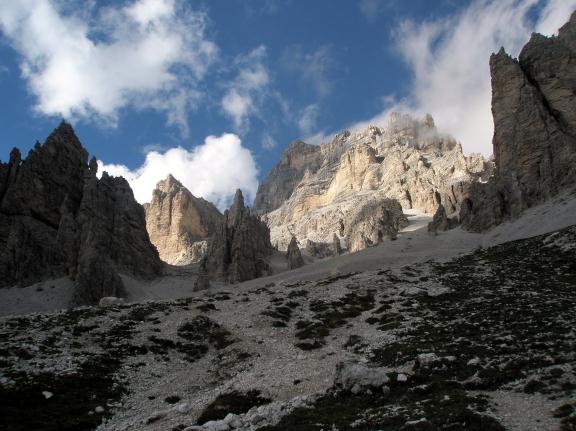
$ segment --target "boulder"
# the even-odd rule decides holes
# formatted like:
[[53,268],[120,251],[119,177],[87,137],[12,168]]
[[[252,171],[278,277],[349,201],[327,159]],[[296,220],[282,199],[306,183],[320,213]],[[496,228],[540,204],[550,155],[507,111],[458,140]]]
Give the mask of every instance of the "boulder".
[[98,304],[99,306],[104,308],[108,307],[124,305],[126,303],[125,302],[124,298],[120,298],[112,296],[108,297],[104,297],[100,299]]
[[346,361],[337,364],[334,382],[334,386],[341,389],[350,391],[354,393],[359,393],[374,389],[383,388],[390,380],[387,376],[385,369],[369,367],[363,364],[351,361]]

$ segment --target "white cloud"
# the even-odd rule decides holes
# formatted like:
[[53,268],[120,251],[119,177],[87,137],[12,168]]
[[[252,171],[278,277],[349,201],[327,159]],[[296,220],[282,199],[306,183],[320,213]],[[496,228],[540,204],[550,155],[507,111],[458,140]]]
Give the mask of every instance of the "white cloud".
[[105,164],[99,160],[99,172],[105,171],[114,176],[122,176],[128,180],[138,202],[143,203],[150,201],[153,190],[158,182],[171,174],[177,179],[197,197],[202,197],[215,204],[219,209],[223,210],[227,207],[237,188],[242,189],[247,201],[251,201],[255,195],[258,183],[257,178],[257,167],[250,151],[242,146],[240,138],[233,134],[224,134],[218,137],[208,135],[203,144],[190,150],[180,147],[170,149],[164,152],[152,151],[148,153],[142,166],[132,170],[123,165]]
[[417,115],[429,112],[434,116],[439,129],[452,134],[461,141],[466,152],[481,152],[487,156],[492,153],[493,124],[491,110],[491,88],[489,68],[489,56],[503,45],[509,53],[516,56],[529,38],[531,32],[537,30],[549,34],[557,31],[558,27],[568,20],[570,14],[576,7],[576,0],[548,0],[535,23],[528,17],[539,0],[476,0],[460,14],[442,19],[417,23],[408,20],[400,25],[395,35],[399,51],[412,71],[413,77],[411,92],[406,100],[399,101],[368,121],[355,124],[352,128],[364,127],[368,124],[383,124],[390,111],[410,112]]
[[546,5],[540,16],[535,30],[540,33],[548,35],[557,34],[558,29],[565,24],[570,16],[576,9],[576,0],[548,0]]
[[316,127],[319,113],[319,108],[318,104],[310,104],[304,108],[298,120],[298,126],[300,130],[304,135],[308,135],[312,133]]
[[267,54],[265,46],[260,46],[246,55],[237,57],[235,62],[238,69],[238,73],[235,79],[228,85],[228,89],[221,101],[221,107],[224,113],[233,120],[235,128],[240,131],[246,131],[249,126],[249,117],[259,113],[259,105],[267,94],[267,90],[270,80],[267,68],[264,63]]
[[188,130],[187,111],[193,107],[199,96],[197,85],[217,56],[217,46],[205,37],[207,18],[203,13],[190,10],[181,0],[135,0],[126,5],[93,9],[93,2],[80,3],[81,8],[74,15],[65,10],[66,2],[55,0],[0,0],[0,30],[21,56],[21,72],[36,100],[35,109],[42,114],[87,119],[97,119],[113,125],[117,121],[119,112],[123,107],[151,108],[166,112],[168,123],[179,127],[185,136]]
[[267,150],[271,150],[277,147],[277,142],[269,133],[265,132],[262,136],[262,140],[261,142],[262,148]]

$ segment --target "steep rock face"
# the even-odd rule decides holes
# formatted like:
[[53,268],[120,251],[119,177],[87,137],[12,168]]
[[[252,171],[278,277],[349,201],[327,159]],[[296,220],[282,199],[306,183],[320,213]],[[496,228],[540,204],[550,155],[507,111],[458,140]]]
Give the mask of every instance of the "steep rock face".
[[481,231],[500,223],[505,219],[517,217],[524,209],[544,201],[567,187],[573,186],[576,180],[576,112],[574,108],[576,101],[576,14],[573,14],[569,22],[561,28],[557,37],[550,37],[534,34],[523,49],[518,60],[513,59],[502,49],[490,59],[492,82],[492,109],[495,127],[493,141],[496,170],[496,177],[485,186],[476,186],[469,191],[461,221],[470,230]]
[[151,202],[145,206],[146,212],[146,225],[151,241],[156,247],[162,260],[172,265],[185,265],[200,261],[206,252],[206,239],[212,236],[223,219],[222,215],[214,205],[204,199],[195,197],[178,181],[171,174],[164,180],[159,182],[153,192]]
[[271,211],[279,207],[284,201],[290,197],[294,189],[303,177],[307,171],[313,173],[317,171],[321,164],[322,160],[320,149],[318,146],[307,144],[301,141],[295,141],[288,146],[279,163],[272,169],[264,182],[259,185],[253,208],[254,212],[259,214]]
[[267,260],[272,251],[269,229],[257,216],[251,213],[250,209],[245,207],[242,192],[237,190],[231,208],[225,211],[223,220],[217,230],[209,245],[207,255],[202,262],[202,270],[206,272],[211,279],[226,281],[230,283],[235,283],[260,277],[268,273],[269,267]]
[[0,164],[0,178],[2,185],[0,192],[0,286],[16,284],[25,285],[47,278],[68,275],[77,282],[76,303],[96,303],[100,296],[116,296],[121,293],[122,283],[116,271],[123,271],[136,276],[151,277],[160,274],[162,267],[156,251],[149,241],[145,228],[143,209],[136,202],[126,181],[120,178],[112,178],[106,175],[100,180],[96,179],[97,164],[94,158],[88,163],[88,155],[81,145],[69,124],[62,122],[47,139],[44,145],[37,143],[26,159],[21,161],[19,151],[13,149],[9,164]]
[[[300,243],[331,244],[335,233],[343,237],[357,210],[372,201],[396,199],[404,209],[417,208],[433,215],[441,203],[450,215],[457,213],[471,183],[489,178],[493,171],[493,164],[476,154],[465,157],[459,144],[451,137],[438,132],[430,114],[418,121],[407,115],[392,114],[384,128],[372,126],[360,133],[341,132],[330,141],[319,146],[319,153],[322,158],[321,165],[316,171],[306,170],[291,194],[278,209],[265,214],[264,219],[270,228],[272,240],[281,249],[285,250],[294,233]],[[267,178],[267,183],[274,182],[276,167]],[[367,231],[364,236],[368,238],[373,234]],[[367,221],[363,226],[368,227],[371,221]]]
[[295,269],[304,266],[304,261],[301,254],[296,238],[293,236],[288,246],[286,256],[287,261],[289,270]]

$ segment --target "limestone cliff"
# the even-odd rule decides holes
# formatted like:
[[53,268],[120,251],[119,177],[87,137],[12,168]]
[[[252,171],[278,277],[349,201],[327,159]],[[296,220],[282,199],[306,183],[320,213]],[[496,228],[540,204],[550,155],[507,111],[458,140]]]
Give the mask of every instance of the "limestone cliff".
[[492,109],[495,127],[493,141],[496,170],[496,176],[486,185],[478,184],[470,189],[460,218],[466,228],[476,231],[485,230],[507,219],[516,217],[525,209],[546,200],[560,191],[574,186],[576,182],[576,82],[576,12],[567,23],[561,28],[557,37],[550,37],[534,34],[521,52],[518,60],[512,58],[502,49],[490,59],[492,83]]
[[[353,244],[352,249],[357,251],[363,242],[355,239],[349,242],[345,237],[349,231],[361,236],[354,224],[368,227],[373,222],[359,220],[357,213],[360,209],[375,202],[384,203],[391,199],[397,200],[404,209],[416,208],[433,215],[441,203],[449,215],[457,213],[466,191],[471,183],[481,180],[485,181],[492,174],[493,164],[476,154],[464,156],[460,145],[452,137],[439,133],[431,116],[427,115],[418,121],[407,115],[392,114],[384,127],[372,126],[361,132],[353,133],[346,131],[337,134],[332,140],[301,156],[298,183],[278,208],[265,214],[263,218],[270,227],[272,242],[284,251],[294,234],[300,244],[332,243],[335,232],[343,237],[344,242]],[[291,159],[294,149],[290,146],[280,162],[270,173],[263,186],[259,188],[256,202],[271,202],[270,192],[284,175],[278,175],[280,171],[287,174],[286,161]],[[402,225],[401,212],[390,220],[396,228]],[[374,233],[365,232],[365,238],[370,238]],[[382,239],[392,236],[390,230]],[[364,244],[373,244],[372,239]]]
[[140,277],[154,277],[162,272],[162,264],[146,233],[144,211],[134,198],[128,183],[122,178],[113,178],[104,174],[100,180],[96,178],[97,164],[94,158],[88,164],[88,155],[69,124],[63,122],[50,134],[43,146],[38,142],[25,159],[21,160],[19,150],[12,150],[9,163],[0,163],[0,286],[17,284],[24,286],[46,278],[69,276],[76,281],[75,304],[94,304],[103,296],[122,295],[123,284],[117,272],[123,272]]
[[206,240],[212,236],[223,219],[222,215],[214,205],[204,199],[196,197],[170,174],[165,180],[159,182],[152,194],[152,201],[145,206],[146,212],[146,226],[152,243],[157,247],[161,260],[174,265],[185,265],[200,261],[206,252],[207,244]]
[[286,200],[290,197],[295,188],[307,172],[313,173],[317,171],[321,164],[322,158],[320,147],[313,145],[307,144],[301,141],[294,141],[288,146],[277,165],[272,169],[265,180],[259,185],[253,208],[255,213],[265,213],[276,209]]

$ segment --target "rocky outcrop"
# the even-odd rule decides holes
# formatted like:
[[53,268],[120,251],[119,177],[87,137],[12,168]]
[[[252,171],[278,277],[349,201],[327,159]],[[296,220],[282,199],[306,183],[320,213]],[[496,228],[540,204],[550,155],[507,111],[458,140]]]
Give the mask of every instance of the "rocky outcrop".
[[334,256],[338,256],[338,255],[342,254],[342,250],[341,243],[340,239],[336,233],[334,233],[333,237],[332,248],[332,252]]
[[[270,228],[272,241],[285,251],[293,233],[301,244],[309,240],[316,244],[332,244],[334,233],[338,233],[346,244],[345,233],[357,211],[372,201],[395,199],[406,209],[416,208],[431,214],[435,213],[440,204],[444,205],[448,215],[457,214],[470,185],[480,180],[485,181],[493,174],[493,164],[475,153],[467,157],[463,155],[461,147],[452,137],[439,133],[430,114],[418,121],[407,115],[392,114],[384,127],[372,126],[361,132],[353,133],[346,131],[339,133],[330,141],[320,146],[310,159],[313,166],[318,164],[317,158],[321,155],[321,164],[316,170],[306,169],[291,193],[278,208],[265,214],[264,219]],[[278,182],[278,172],[286,163],[282,161],[270,173],[265,184]],[[289,148],[282,160],[288,159],[293,150]],[[362,241],[354,239],[354,250]],[[368,239],[375,234],[367,232],[364,236]],[[261,191],[255,201],[264,199]],[[368,221],[363,226],[371,225]]]
[[212,236],[224,218],[216,207],[209,202],[201,198],[197,198],[170,174],[166,179],[158,183],[152,194],[152,201],[145,206],[146,212],[146,225],[151,241],[156,247],[162,260],[173,265],[185,265],[198,262],[203,258],[207,250],[206,239]]
[[507,219],[516,217],[525,209],[544,201],[567,187],[573,187],[576,181],[576,112],[574,108],[576,101],[576,13],[568,23],[561,28],[557,37],[550,37],[534,34],[521,52],[518,60],[513,59],[502,49],[490,59],[492,82],[492,109],[494,120],[494,132],[493,143],[496,168],[496,177],[486,185],[479,185],[470,189],[461,218],[465,228],[475,231],[485,230]]
[[162,272],[162,264],[155,249],[151,244],[145,229],[144,211],[134,198],[128,183],[122,178],[113,178],[104,173],[101,179],[96,178],[97,166],[95,157],[88,164],[88,155],[69,124],[62,122],[47,139],[44,145],[36,144],[25,160],[20,160],[20,151],[12,150],[9,164],[0,164],[1,189],[0,194],[0,286],[18,284],[24,286],[46,278],[68,276],[76,281],[75,304],[96,304],[102,296],[120,296],[124,290],[119,271],[140,277],[154,277]]
[[289,270],[295,269],[304,266],[304,261],[299,248],[298,243],[295,237],[293,236],[288,246],[286,254],[286,258],[288,265]]
[[331,244],[325,243],[318,243],[311,240],[307,238],[305,246],[305,249],[312,257],[323,258],[335,255],[334,254],[332,249]]
[[207,256],[203,259],[201,267],[211,279],[235,283],[260,277],[268,274],[269,270],[268,258],[273,249],[270,240],[270,235],[268,227],[244,205],[244,199],[241,191],[237,190],[231,208],[225,211],[223,220],[218,227],[208,248]]
[[446,231],[454,228],[458,226],[458,221],[457,217],[452,218],[448,218],[444,206],[440,205],[437,210],[433,217],[433,220],[429,223],[427,228],[429,233],[436,234],[439,232]]
[[384,241],[396,239],[398,231],[409,224],[398,201],[390,199],[384,199],[382,200],[370,201],[358,208],[350,216],[350,221],[345,224],[345,235],[347,239],[347,248],[349,252],[355,252],[380,243]]

